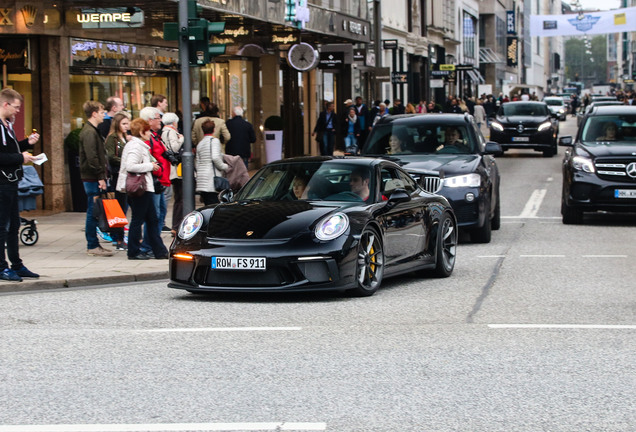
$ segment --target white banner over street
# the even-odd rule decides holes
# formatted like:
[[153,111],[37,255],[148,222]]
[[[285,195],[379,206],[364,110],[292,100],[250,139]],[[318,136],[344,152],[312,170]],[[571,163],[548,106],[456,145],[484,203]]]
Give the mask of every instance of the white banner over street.
[[624,8],[609,11],[591,12],[583,12],[574,14],[558,15],[532,15],[530,18],[530,36],[558,36],[592,34],[601,34],[636,31],[636,8]]

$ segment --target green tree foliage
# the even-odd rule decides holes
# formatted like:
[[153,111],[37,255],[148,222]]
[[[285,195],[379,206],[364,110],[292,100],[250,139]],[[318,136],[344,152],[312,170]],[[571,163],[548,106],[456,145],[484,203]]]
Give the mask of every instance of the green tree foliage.
[[608,82],[606,51],[607,53],[607,37],[604,35],[599,35],[589,39],[587,46],[584,38],[570,38],[565,41],[565,73],[566,81],[582,81],[585,88],[589,88],[595,83],[604,83]]

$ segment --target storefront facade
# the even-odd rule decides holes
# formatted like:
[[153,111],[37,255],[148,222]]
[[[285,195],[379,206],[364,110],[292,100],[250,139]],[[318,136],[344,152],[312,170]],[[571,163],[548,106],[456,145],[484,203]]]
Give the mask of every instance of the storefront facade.
[[[177,42],[163,41],[163,22],[178,22],[177,2],[134,2],[113,1],[103,8],[96,8],[93,1],[28,2],[0,1],[0,50],[2,61],[2,87],[13,87],[24,96],[23,109],[16,121],[17,134],[25,136],[36,128],[43,136],[34,153],[45,152],[50,161],[37,168],[46,190],[38,203],[39,208],[55,212],[74,210],[70,167],[76,163],[64,143],[70,132],[81,127],[85,120],[81,104],[91,99],[103,102],[110,96],[122,97],[126,110],[136,117],[154,94],[162,94],[168,97],[169,111],[180,112],[181,100]],[[371,40],[369,22],[354,15],[358,11],[336,12],[300,2],[308,11],[306,22],[289,21],[289,0],[201,0],[202,16],[211,21],[226,21],[226,31],[216,37],[227,45],[226,54],[206,66],[190,68],[192,111],[197,113],[199,97],[207,96],[220,107],[222,118],[229,118],[232,106],[241,105],[246,109],[246,117],[256,128],[258,137],[253,156],[255,168],[265,163],[262,126],[269,116],[281,116],[284,120],[284,156],[314,153],[310,135],[327,87],[340,89],[334,96],[336,103],[351,97],[351,65],[343,67],[333,79],[317,69],[301,73],[287,64],[285,55],[290,46],[301,41],[310,43],[318,50],[335,43],[365,44]],[[366,8],[365,2],[352,2],[347,8]],[[333,85],[325,84],[325,76]]]

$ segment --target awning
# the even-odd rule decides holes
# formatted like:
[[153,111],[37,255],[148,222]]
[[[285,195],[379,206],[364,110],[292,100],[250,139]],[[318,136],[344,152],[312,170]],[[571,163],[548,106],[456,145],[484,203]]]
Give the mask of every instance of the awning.
[[476,84],[485,84],[485,80],[481,74],[478,70],[467,70],[468,75],[475,85]]
[[503,63],[505,62],[502,56],[491,49],[492,48],[483,47],[479,49],[479,55],[480,63]]

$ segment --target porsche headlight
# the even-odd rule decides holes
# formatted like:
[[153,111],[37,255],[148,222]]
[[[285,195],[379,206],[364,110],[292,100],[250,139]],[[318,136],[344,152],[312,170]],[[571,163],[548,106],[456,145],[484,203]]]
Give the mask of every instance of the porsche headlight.
[[347,231],[349,224],[349,219],[344,213],[336,213],[324,219],[319,222],[316,227],[315,232],[316,237],[320,240],[331,240],[335,239]]
[[595,173],[595,168],[593,162],[588,158],[581,156],[574,156],[572,159],[572,166],[575,170],[580,171],[588,173]]
[[538,131],[542,131],[547,129],[551,127],[552,125],[553,124],[549,121],[543,123],[538,127]]
[[180,226],[178,234],[179,237],[184,240],[188,240],[195,236],[202,226],[203,224],[203,215],[197,211],[193,211],[186,216],[183,220]]
[[504,130],[504,127],[499,123],[495,121],[491,122],[491,124],[492,128],[497,130],[501,132],[505,131]]
[[476,173],[466,174],[467,175],[456,176],[445,178],[443,180],[443,185],[450,188],[463,187],[479,187],[481,183],[480,175]]

